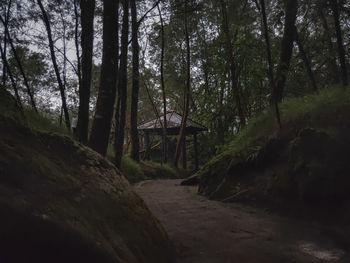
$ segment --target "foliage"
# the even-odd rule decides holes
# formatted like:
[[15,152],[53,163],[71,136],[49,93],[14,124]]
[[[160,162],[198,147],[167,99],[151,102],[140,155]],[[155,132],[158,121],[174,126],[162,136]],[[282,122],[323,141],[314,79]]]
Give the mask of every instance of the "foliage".
[[157,178],[164,178],[162,179],[169,178],[178,178],[178,173],[177,169],[170,165],[166,163],[161,164],[161,163],[150,161],[143,161],[142,164],[146,168],[143,168],[146,174],[150,169],[148,168],[151,168],[152,172],[148,174],[147,173],[148,177]]
[[[346,105],[350,105],[350,90],[335,86],[334,87],[322,90],[318,93],[300,97],[288,98],[282,103],[280,108],[283,127],[290,127],[297,124],[297,122],[303,122],[303,126],[309,126],[319,128],[324,130],[331,131],[333,123],[337,120],[333,115],[338,107]],[[254,145],[259,139],[268,137],[274,134],[278,128],[273,111],[270,108],[255,117],[251,118],[246,128],[242,131],[224,146],[220,147],[220,154],[219,156],[228,154],[233,155],[240,152],[244,149],[248,149],[258,145]],[[335,118],[333,121],[330,119]]]
[[125,155],[123,155],[121,163],[121,171],[125,177],[129,180],[130,183],[135,183],[144,180],[148,179],[147,178],[144,173],[141,169],[140,164],[136,162],[131,158]]

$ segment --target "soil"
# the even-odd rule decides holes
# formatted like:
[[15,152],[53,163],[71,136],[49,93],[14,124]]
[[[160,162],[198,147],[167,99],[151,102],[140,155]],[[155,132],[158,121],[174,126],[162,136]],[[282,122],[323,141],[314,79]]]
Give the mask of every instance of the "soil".
[[144,199],[150,209],[163,225],[176,249],[176,262],[227,263],[225,262],[254,263],[295,262],[299,263],[310,262],[314,263],[327,262],[350,262],[350,257],[346,243],[333,233],[336,226],[327,226],[304,220],[287,218],[270,212],[265,209],[257,208],[235,203],[225,203],[209,200],[202,196],[197,195],[197,186],[180,186],[180,180],[150,180],[138,183],[134,187],[135,191]]

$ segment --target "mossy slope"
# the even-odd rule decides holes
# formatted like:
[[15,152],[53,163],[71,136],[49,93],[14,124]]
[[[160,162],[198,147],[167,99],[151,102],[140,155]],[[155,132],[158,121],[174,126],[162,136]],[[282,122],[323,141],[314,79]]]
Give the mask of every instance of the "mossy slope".
[[172,262],[172,248],[166,233],[160,224],[153,216],[144,203],[131,189],[128,182],[112,164],[93,151],[64,136],[34,131],[24,126],[12,118],[0,115],[0,211],[1,259],[5,262],[149,262]]
[[340,88],[333,88],[313,95],[302,98],[287,100],[281,107],[283,126],[281,130],[276,127],[275,120],[272,113],[268,111],[250,121],[249,125],[235,138],[223,148],[222,153],[215,157],[197,173],[199,180],[199,192],[213,199],[228,201],[242,200],[256,202],[266,201],[270,203],[281,204],[293,202],[312,203],[317,202],[321,203],[344,202],[350,198],[350,180],[348,176],[350,169],[350,91]]

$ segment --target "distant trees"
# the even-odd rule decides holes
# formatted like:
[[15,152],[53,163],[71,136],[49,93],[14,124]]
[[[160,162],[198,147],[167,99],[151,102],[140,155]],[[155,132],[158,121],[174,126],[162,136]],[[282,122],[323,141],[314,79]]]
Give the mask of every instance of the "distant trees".
[[58,85],[60,92],[62,103],[62,107],[64,112],[65,120],[66,127],[70,130],[71,126],[70,120],[66,99],[66,93],[65,88],[62,81],[61,76],[57,62],[52,34],[50,21],[45,9],[43,5],[41,0],[37,0],[37,2],[40,8],[42,15],[42,19],[45,25],[46,30],[48,38],[49,45],[51,58],[54,69],[56,76]]
[[[114,139],[115,163],[120,168],[122,155],[127,152],[138,162],[141,151],[136,123],[161,115],[164,120],[162,124],[162,160],[166,162],[171,156],[167,156],[167,108],[183,113],[182,125],[176,148],[175,163],[179,161],[184,146],[183,142],[186,118],[192,117],[209,127],[209,133],[198,137],[208,146],[199,150],[199,154],[208,155],[213,153],[232,136],[236,135],[253,116],[273,103],[279,120],[278,104],[285,98],[304,95],[337,83],[348,87],[349,69],[349,53],[350,29],[347,24],[350,19],[349,5],[346,1],[332,0],[323,1],[261,0],[248,1],[204,0],[177,1],[171,0],[133,0],[111,1],[63,0],[59,1],[37,0],[5,0],[0,2],[0,25],[1,85],[10,90],[19,102],[39,112],[55,109],[54,116],[58,115],[62,104],[65,126],[71,126],[70,120],[77,120],[76,134],[78,140],[104,155]],[[130,132],[131,147],[124,147],[124,137]],[[130,130],[126,127],[130,116]],[[89,132],[89,121],[93,126]],[[117,24],[123,20],[123,27]]]

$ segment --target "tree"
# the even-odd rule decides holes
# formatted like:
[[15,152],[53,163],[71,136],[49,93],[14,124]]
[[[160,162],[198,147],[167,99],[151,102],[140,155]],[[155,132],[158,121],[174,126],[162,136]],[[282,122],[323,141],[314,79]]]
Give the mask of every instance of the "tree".
[[161,49],[160,68],[161,88],[162,92],[163,104],[163,127],[162,142],[163,160],[166,164],[167,160],[167,119],[166,117],[167,113],[166,100],[165,83],[164,78],[164,56],[165,42],[164,25],[161,11],[159,7],[159,5],[157,5],[161,28]]
[[56,76],[61,96],[62,103],[62,107],[64,112],[65,120],[66,127],[69,129],[71,128],[70,119],[66,101],[66,97],[65,90],[61,77],[58,66],[54,48],[54,44],[52,36],[51,27],[49,19],[43,5],[41,0],[37,0],[37,2],[40,8],[42,15],[42,19],[45,25],[46,30],[47,32],[50,50],[51,58]]
[[285,11],[285,15],[284,30],[282,40],[279,63],[277,68],[275,84],[275,89],[273,92],[272,97],[273,103],[280,103],[283,97],[283,92],[290,64],[291,56],[292,56],[293,44],[295,37],[295,23],[298,6],[297,5],[297,0],[287,0],[286,5]]
[[339,5],[337,0],[330,0],[331,10],[332,8],[333,14],[334,22],[337,40],[338,51],[340,66],[341,64],[341,69],[342,83],[344,87],[348,85],[348,77],[346,63],[345,54],[345,50],[344,48],[342,34],[339,19]]
[[123,20],[121,40],[120,68],[119,69],[118,95],[118,106],[116,111],[116,115],[115,122],[116,120],[115,137],[115,165],[120,169],[121,163],[121,159],[123,154],[124,134],[125,124],[126,120],[127,98],[127,59],[128,45],[129,13],[129,0],[123,0]]
[[185,132],[187,120],[189,112],[190,89],[191,74],[190,67],[191,63],[190,59],[191,55],[189,34],[188,29],[188,8],[187,1],[185,0],[184,5],[184,25],[185,31],[186,57],[186,80],[184,90],[184,107],[179,134],[177,140],[174,162],[175,167],[177,167],[181,151],[181,146],[183,146],[183,154],[184,168],[186,168],[186,161],[185,140],[186,136]]
[[135,161],[139,162],[139,140],[137,126],[138,107],[139,87],[139,52],[138,33],[138,29],[137,12],[135,0],[130,0],[131,9],[132,25],[132,49],[133,59],[132,63],[133,67],[132,76],[132,87],[131,102],[131,106],[130,113],[131,111],[130,125],[131,125],[130,129],[131,143],[132,147],[131,156]]
[[231,75],[231,84],[234,95],[237,108],[238,116],[240,120],[240,125],[242,129],[245,126],[246,122],[244,114],[241,103],[241,98],[239,92],[239,87],[237,79],[237,75],[233,52],[232,43],[227,16],[226,5],[225,0],[220,0],[222,15],[223,20],[222,23],[222,28],[225,35],[226,47],[226,53]]
[[113,115],[113,111],[116,93],[117,71],[118,52],[117,43],[117,35],[118,25],[117,14],[118,2],[113,0],[103,0],[103,48],[100,84],[96,106],[95,114],[92,127],[90,138],[88,145],[96,151],[105,156],[108,145],[111,126],[111,120]]
[[79,88],[79,109],[78,113],[77,134],[78,140],[85,144],[87,143],[88,137],[89,111],[90,93],[92,73],[92,62],[94,31],[93,25],[95,5],[95,0],[80,0],[81,18],[81,23],[82,31],[81,35],[82,57],[81,66],[82,64],[82,76],[81,85]]

